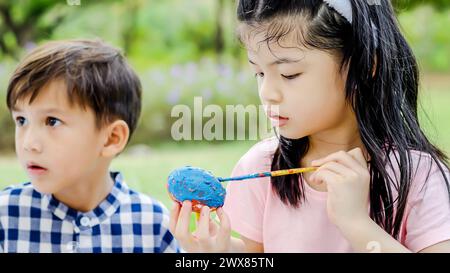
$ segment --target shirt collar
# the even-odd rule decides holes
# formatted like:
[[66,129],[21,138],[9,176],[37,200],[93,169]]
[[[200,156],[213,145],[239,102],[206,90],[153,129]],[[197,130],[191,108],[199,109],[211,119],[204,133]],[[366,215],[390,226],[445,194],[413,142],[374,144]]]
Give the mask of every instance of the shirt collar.
[[123,175],[119,172],[111,172],[110,174],[114,182],[113,188],[106,198],[94,209],[85,213],[77,211],[69,207],[55,198],[50,194],[44,194],[44,200],[47,204],[47,207],[52,214],[58,218],[65,221],[69,221],[73,223],[76,231],[93,228],[92,227],[99,224],[106,219],[110,218],[117,210],[121,204],[129,194],[129,188],[123,180]]

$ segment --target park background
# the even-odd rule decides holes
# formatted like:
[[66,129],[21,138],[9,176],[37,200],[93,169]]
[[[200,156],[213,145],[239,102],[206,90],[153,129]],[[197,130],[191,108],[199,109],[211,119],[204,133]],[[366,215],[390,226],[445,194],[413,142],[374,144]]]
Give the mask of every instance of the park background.
[[[202,96],[204,104],[231,105],[241,105],[259,104],[255,80],[247,64],[245,52],[235,38],[235,2],[231,0],[136,0],[125,1],[111,0],[0,0],[0,188],[27,181],[26,175],[17,162],[14,152],[14,124],[6,107],[6,90],[9,79],[19,59],[32,48],[48,40],[76,38],[99,38],[122,49],[139,74],[143,84],[143,110],[140,124],[127,150],[114,161],[113,168],[123,172],[129,185],[136,189],[159,199],[169,207],[171,206],[165,187],[166,178],[170,171],[180,166],[191,165],[207,169],[219,176],[229,176],[234,164],[256,141],[174,141],[171,137],[171,126],[174,121],[170,114],[173,106],[179,104],[192,105],[194,96]],[[450,0],[424,1],[394,1],[401,26],[418,59],[422,73],[421,93],[419,98],[421,123],[430,139],[445,151],[450,153]]]

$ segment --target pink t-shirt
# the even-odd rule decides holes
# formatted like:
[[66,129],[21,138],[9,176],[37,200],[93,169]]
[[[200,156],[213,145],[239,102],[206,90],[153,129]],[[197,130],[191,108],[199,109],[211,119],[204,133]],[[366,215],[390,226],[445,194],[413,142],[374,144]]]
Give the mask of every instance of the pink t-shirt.
[[[224,208],[231,221],[232,229],[243,236],[263,244],[265,252],[352,252],[351,246],[341,233],[338,228],[329,221],[327,214],[327,192],[320,192],[305,184],[305,191],[306,201],[297,209],[285,205],[271,189],[270,178],[265,177],[251,180],[230,182],[227,186],[227,193]],[[450,240],[450,203],[444,179],[436,164],[433,164],[425,189],[421,190],[432,161],[430,156],[416,151],[412,151],[414,167],[419,164],[418,172],[413,177],[410,195],[403,220],[399,241],[410,250],[416,252],[440,242]],[[278,143],[276,137],[261,141],[250,149],[240,160],[235,167],[232,174],[234,176],[266,171],[270,171],[271,162]],[[399,176],[398,168],[394,166],[395,171],[388,169],[389,174]],[[394,198],[398,195],[393,188]]]

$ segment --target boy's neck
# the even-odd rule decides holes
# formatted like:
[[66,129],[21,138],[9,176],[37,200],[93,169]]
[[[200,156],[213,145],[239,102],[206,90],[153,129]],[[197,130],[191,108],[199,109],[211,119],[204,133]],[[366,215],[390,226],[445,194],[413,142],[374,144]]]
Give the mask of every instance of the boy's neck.
[[71,208],[78,211],[83,212],[87,212],[92,210],[96,208],[108,195],[111,191],[114,185],[114,182],[110,175],[110,174],[107,168],[106,171],[99,172],[89,176],[84,179],[70,188],[68,188],[60,192],[52,194],[56,199]]

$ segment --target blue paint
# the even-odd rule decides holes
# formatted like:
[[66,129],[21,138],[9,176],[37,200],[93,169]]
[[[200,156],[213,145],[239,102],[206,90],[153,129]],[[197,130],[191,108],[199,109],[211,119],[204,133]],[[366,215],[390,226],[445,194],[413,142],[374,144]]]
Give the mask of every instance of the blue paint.
[[223,206],[226,193],[220,182],[211,172],[198,168],[187,166],[175,170],[168,176],[168,190],[175,199],[181,202],[186,200],[193,201],[197,201],[212,208],[217,208]]

